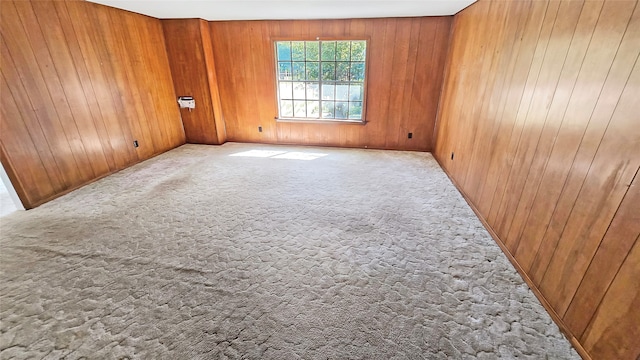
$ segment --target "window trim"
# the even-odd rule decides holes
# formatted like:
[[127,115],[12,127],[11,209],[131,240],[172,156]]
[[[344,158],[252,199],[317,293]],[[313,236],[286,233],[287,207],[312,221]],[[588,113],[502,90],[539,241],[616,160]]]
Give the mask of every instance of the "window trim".
[[[302,36],[274,36],[270,37],[272,55],[271,57],[272,81],[275,93],[274,100],[275,110],[275,114],[274,118],[277,122],[292,123],[326,124],[365,125],[368,121],[366,116],[368,106],[367,102],[369,73],[370,65],[370,36],[361,35],[363,36],[340,36],[324,37]],[[279,41],[366,41],[365,60],[365,75],[363,83],[362,119],[332,119],[312,118],[280,117],[280,109],[279,82],[277,68],[278,61],[277,57],[276,44]]]

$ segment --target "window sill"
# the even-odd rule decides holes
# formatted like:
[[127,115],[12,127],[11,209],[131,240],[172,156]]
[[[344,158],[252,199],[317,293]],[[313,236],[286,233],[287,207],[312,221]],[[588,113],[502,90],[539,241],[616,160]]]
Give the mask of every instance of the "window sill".
[[344,120],[322,119],[318,119],[296,118],[275,118],[276,122],[289,123],[299,123],[322,124],[334,124],[357,125],[364,125],[368,122],[365,120]]

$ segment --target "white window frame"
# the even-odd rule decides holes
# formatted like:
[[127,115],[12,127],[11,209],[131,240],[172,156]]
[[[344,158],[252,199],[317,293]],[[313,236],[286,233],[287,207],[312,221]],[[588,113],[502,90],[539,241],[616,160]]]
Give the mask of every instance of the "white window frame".
[[[302,39],[298,38],[276,38],[272,39],[274,52],[274,70],[276,97],[276,107],[277,111],[276,120],[284,122],[292,122],[349,123],[362,124],[366,123],[367,86],[370,52],[369,39],[365,37],[351,37],[349,38],[316,38],[310,39],[306,38]],[[364,62],[364,79],[361,81],[356,81],[322,80],[322,63],[331,62],[335,64],[339,62],[349,62],[350,66],[361,61],[349,59],[349,61],[340,60],[328,61],[322,61],[322,42],[336,42],[339,41],[365,41]],[[280,78],[278,51],[278,42],[305,42],[305,50],[306,48],[306,42],[318,42],[318,80],[284,80]],[[304,83],[317,83],[319,88],[318,92],[319,112],[318,117],[295,116],[295,109],[292,109],[292,116],[284,116],[281,109],[281,105],[280,82],[291,82],[293,87],[293,82]],[[354,84],[362,87],[361,118],[349,118],[349,108],[346,110],[347,118],[335,118],[335,108],[334,106],[333,117],[323,117],[323,102],[330,101],[334,103],[338,102],[343,103],[348,103],[349,106],[360,101],[351,101],[348,97],[346,101],[335,100],[322,99],[322,83],[327,84],[329,83],[337,85],[350,85]],[[296,99],[299,101],[316,101],[316,99],[308,100],[305,92],[305,99]],[[289,61],[293,67],[294,60],[290,59]],[[314,61],[307,61],[305,57],[305,60],[299,62],[316,62]]]

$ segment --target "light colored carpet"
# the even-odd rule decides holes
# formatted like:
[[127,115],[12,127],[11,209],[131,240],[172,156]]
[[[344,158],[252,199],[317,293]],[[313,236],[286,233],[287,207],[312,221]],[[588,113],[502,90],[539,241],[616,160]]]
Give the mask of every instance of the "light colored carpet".
[[87,186],[31,211],[15,213],[1,219],[0,268],[1,358],[275,359],[493,359],[497,358],[568,359],[579,358],[434,160],[428,153],[271,146],[230,143],[220,147],[187,145]]

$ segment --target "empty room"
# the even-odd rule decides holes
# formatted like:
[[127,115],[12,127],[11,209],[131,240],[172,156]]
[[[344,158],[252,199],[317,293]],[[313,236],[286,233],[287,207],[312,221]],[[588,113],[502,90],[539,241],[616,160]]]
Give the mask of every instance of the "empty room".
[[0,181],[0,359],[547,359],[638,360],[640,356],[640,11],[638,0],[189,0],[1,0],[0,5]]

